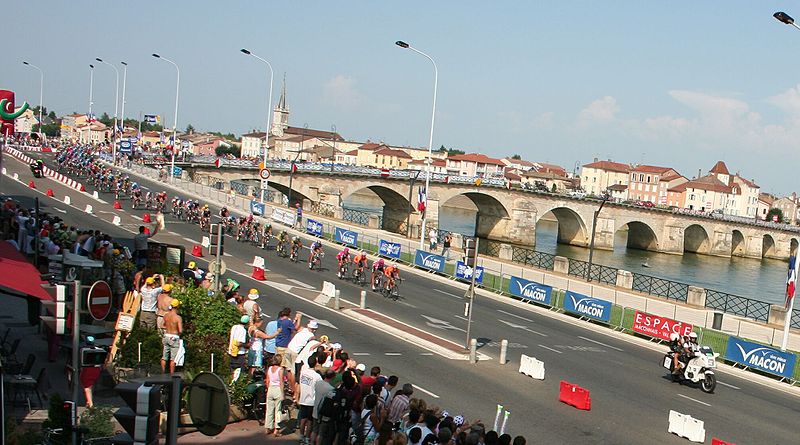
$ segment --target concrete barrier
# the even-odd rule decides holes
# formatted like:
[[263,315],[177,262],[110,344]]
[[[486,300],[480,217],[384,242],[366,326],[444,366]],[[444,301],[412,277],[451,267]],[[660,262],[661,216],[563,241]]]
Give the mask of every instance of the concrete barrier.
[[548,274],[549,275],[544,275],[544,279],[542,284],[544,284],[555,288],[562,289],[567,289],[569,281],[568,279]]
[[68,196],[64,196],[63,202],[67,205],[71,205],[71,198]]
[[589,296],[592,296],[592,285],[586,282],[570,279],[568,285],[567,290]]
[[85,213],[91,214],[93,211],[93,209],[91,205],[87,204],[84,211],[85,211]]
[[540,361],[533,357],[527,356],[523,354],[520,359],[520,363],[519,372],[532,378],[540,380],[544,380],[545,376],[545,371],[544,362]]
[[695,326],[704,326],[706,319],[707,315],[707,311],[703,310],[689,308],[677,305],[675,311],[675,320],[681,321],[685,322],[690,323]]
[[591,296],[607,301],[614,303],[616,295],[616,291],[607,287],[599,285],[591,285]]
[[766,326],[753,324],[748,322],[742,322],[739,327],[739,331],[737,336],[760,342],[770,344],[773,339],[774,329]]
[[669,420],[668,432],[687,439],[693,442],[704,443],[705,439],[705,435],[704,422],[687,415],[686,415],[670,409],[668,421]]
[[633,309],[644,311],[646,312],[646,308],[648,299],[638,295],[630,294],[626,292],[616,291],[616,299],[615,303],[619,305],[627,307]]
[[121,224],[121,219],[120,217],[115,215],[112,220],[112,224],[118,226]]
[[651,314],[669,318],[675,319],[675,304],[668,302],[648,299],[647,302],[645,311]]

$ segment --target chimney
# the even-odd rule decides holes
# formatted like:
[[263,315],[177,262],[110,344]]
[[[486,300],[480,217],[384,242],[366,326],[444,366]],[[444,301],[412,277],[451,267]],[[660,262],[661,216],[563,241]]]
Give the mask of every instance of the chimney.
[[600,160],[596,157],[594,157],[593,160],[593,162],[597,162]]
[[699,167],[698,172],[697,178],[699,179],[702,175],[702,169],[700,168]]

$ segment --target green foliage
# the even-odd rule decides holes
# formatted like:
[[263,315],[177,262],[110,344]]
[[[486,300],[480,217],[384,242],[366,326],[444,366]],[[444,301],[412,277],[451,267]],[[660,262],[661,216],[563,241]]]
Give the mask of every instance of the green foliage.
[[774,215],[777,215],[778,222],[782,222],[784,221],[784,217],[783,212],[780,208],[772,208],[767,212],[766,217],[766,221],[772,221]]
[[192,124],[188,124],[186,128],[186,133],[192,133],[196,130],[195,129]]
[[225,156],[231,154],[235,156],[238,156],[240,152],[240,148],[235,146],[229,146],[219,145],[215,150],[215,154],[218,156]]
[[41,433],[18,427],[14,418],[9,416],[6,421],[6,436],[5,445],[37,445],[41,443],[42,439],[42,435]]
[[113,412],[114,408],[110,407],[96,405],[84,411],[80,416],[79,422],[80,426],[88,430],[83,437],[87,439],[102,437],[108,437],[114,435],[114,427],[112,421]]
[[250,376],[243,372],[239,379],[228,386],[230,400],[232,405],[235,405],[244,410],[244,403],[250,396],[247,390],[247,388],[250,383]]
[[[52,124],[42,125],[42,132],[48,137],[57,137],[60,133],[60,125],[56,123]],[[37,126],[34,127],[38,127],[38,124]]]
[[64,428],[68,426],[69,422],[69,414],[64,409],[64,400],[59,393],[50,394],[48,410],[48,418],[43,422],[42,427],[45,428]]
[[109,113],[104,112],[100,117],[98,120],[102,123],[107,126],[112,126],[113,124],[113,119],[107,114]]
[[448,156],[461,155],[465,154],[465,151],[457,149],[451,148],[452,149],[447,149],[448,155]]
[[511,159],[516,160],[522,160],[521,155],[517,154],[515,154],[511,156]]
[[214,362],[214,372],[219,375],[224,379],[228,377],[230,371],[228,355],[225,352],[228,346],[228,335],[209,334],[205,335],[187,334],[184,338],[184,345],[187,351],[184,366],[184,371],[193,374],[197,374],[203,371],[210,371],[210,357],[211,353],[215,353]]
[[238,141],[238,139],[235,134],[231,133],[227,133],[217,132],[212,131],[207,133],[219,136],[227,140],[234,141]]
[[117,365],[124,368],[131,368],[136,367],[139,363],[138,357],[139,349],[138,345],[141,341],[141,363],[144,364],[154,365],[160,363],[163,347],[161,338],[157,331],[140,327],[138,321],[125,341],[124,345],[120,346],[117,356]]
[[232,325],[238,323],[240,315],[236,308],[221,297],[209,296],[206,288],[190,287],[176,287],[173,291],[173,297],[178,299],[182,302],[180,314],[183,318],[185,331],[192,335],[201,337],[211,334],[222,336],[227,339]]

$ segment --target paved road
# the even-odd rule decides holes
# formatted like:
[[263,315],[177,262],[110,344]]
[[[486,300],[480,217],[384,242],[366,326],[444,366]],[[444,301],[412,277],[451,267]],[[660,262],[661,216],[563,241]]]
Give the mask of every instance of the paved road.
[[[511,432],[542,438],[548,443],[643,443],[652,438],[659,443],[682,443],[681,439],[666,434],[668,410],[675,409],[705,421],[709,439],[713,435],[741,443],[798,443],[792,423],[800,408],[797,398],[726,373],[719,374],[722,384],[714,395],[703,394],[699,389],[671,384],[663,378],[658,352],[587,329],[587,325],[568,323],[541,313],[487,299],[479,299],[474,312],[473,334],[488,345],[481,350],[496,358],[498,348],[491,344],[505,338],[511,343],[510,358],[513,363],[504,367],[493,361],[474,365],[445,359],[309,302],[315,292],[303,290],[307,287],[319,288],[322,279],[335,280],[333,271],[309,272],[303,264],[294,264],[253,247],[228,241],[225,246],[233,269],[249,272],[246,264],[257,254],[266,255],[269,280],[285,285],[282,289],[271,288],[262,304],[272,314],[285,305],[329,321],[339,329],[326,329],[333,339],[338,338],[367,365],[380,364],[386,372],[395,373],[440,397],[435,401],[453,412],[459,406],[470,416],[479,416],[491,424],[496,403],[504,404],[512,413],[509,423]],[[464,342],[463,287],[405,272],[400,301],[388,301],[370,292],[368,305],[378,312],[459,343]],[[54,185],[57,198],[68,192],[78,211],[87,203],[94,205],[96,217],[56,204],[80,225],[97,226],[117,237],[131,236],[125,229],[134,230],[138,223],[129,212],[114,212],[123,218],[122,228],[107,224],[113,213],[110,206]],[[593,411],[581,412],[557,402],[558,383],[562,378],[592,390]],[[546,363],[547,381],[533,381],[515,372],[520,352],[537,357]],[[168,232],[157,236],[165,242],[187,243],[200,238],[199,228],[183,223],[168,223]],[[343,297],[356,302],[361,288],[336,280]],[[10,185],[4,177],[4,190],[30,197],[32,191],[17,184]],[[21,163],[11,162],[6,164],[27,183],[29,175]],[[239,276],[244,288],[264,286]],[[159,184],[140,180],[146,186],[160,191]],[[333,250],[328,247],[330,267]]]

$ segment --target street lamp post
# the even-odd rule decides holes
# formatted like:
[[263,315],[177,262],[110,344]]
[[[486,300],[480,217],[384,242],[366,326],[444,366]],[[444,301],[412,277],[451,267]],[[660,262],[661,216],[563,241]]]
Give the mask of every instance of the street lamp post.
[[594,212],[592,226],[592,230],[590,239],[589,254],[587,269],[586,274],[586,280],[591,282],[591,270],[593,258],[595,238],[596,230],[597,220],[601,211],[605,204],[608,200],[610,196],[608,193],[604,193],[601,203],[598,209]]
[[426,228],[428,207],[427,203],[429,191],[432,163],[432,142],[434,131],[437,92],[438,86],[438,68],[433,58],[427,54],[411,46],[407,43],[403,41],[397,41],[396,45],[402,48],[411,50],[427,58],[432,63],[434,70],[434,80],[433,101],[431,121],[428,150],[428,154],[425,183],[425,200],[421,227],[420,240],[420,249],[424,249],[424,243]]
[[124,66],[123,73],[123,78],[122,97],[120,117],[121,124],[120,127],[124,134],[124,123],[126,95],[126,90],[127,68],[128,65],[125,61],[119,62]]
[[[90,77],[89,100],[89,105],[87,119],[88,130],[87,135],[87,144],[91,144],[91,126],[92,116],[93,94],[93,79],[94,65],[89,63],[90,71]],[[81,137],[79,133],[79,142]]]
[[153,53],[152,56],[165,61],[173,65],[176,69],[177,74],[176,87],[175,107],[173,125],[173,132],[172,136],[173,138],[171,162],[171,168],[169,174],[170,178],[170,182],[174,183],[175,153],[177,141],[177,129],[178,109],[179,99],[180,77],[180,71],[178,66],[175,62],[156,53]]
[[117,123],[119,100],[119,73],[117,68],[112,64],[100,58],[94,59],[99,62],[107,65],[114,69],[116,78],[115,97],[114,122],[113,120],[113,131],[114,139],[113,137],[112,156],[112,163],[116,165],[116,150],[118,137],[117,132]]
[[[786,317],[785,315],[784,327],[781,345],[781,350],[786,352],[791,323],[794,311],[794,304],[796,297],[797,291],[795,291],[795,296],[789,296]],[[796,24],[793,18],[784,12],[776,12],[773,16],[779,21],[800,30],[800,26]],[[800,248],[798,248],[794,256],[794,260],[793,269],[796,278],[797,276],[797,272],[800,271]]]
[[29,66],[39,71],[40,75],[40,92],[39,115],[39,133],[42,133],[42,127],[43,123],[42,119],[43,101],[43,70],[37,66],[30,63],[26,61],[21,62],[27,66]]
[[[246,49],[240,49],[241,52],[265,63],[269,69],[269,86],[267,114],[267,122],[265,132],[265,143],[263,153],[263,158],[264,168],[266,168],[268,157],[268,151],[269,145],[268,140],[271,128],[271,118],[272,112],[271,108],[273,89],[274,72],[270,62]],[[261,203],[265,203],[265,198],[267,194],[267,183],[265,183],[264,187],[261,188]]]
[[335,172],[334,171],[334,168],[336,152],[336,126],[337,125],[333,124],[331,125],[332,137],[333,141],[332,142],[333,147],[332,152],[331,161],[330,159],[331,165],[331,173]]

